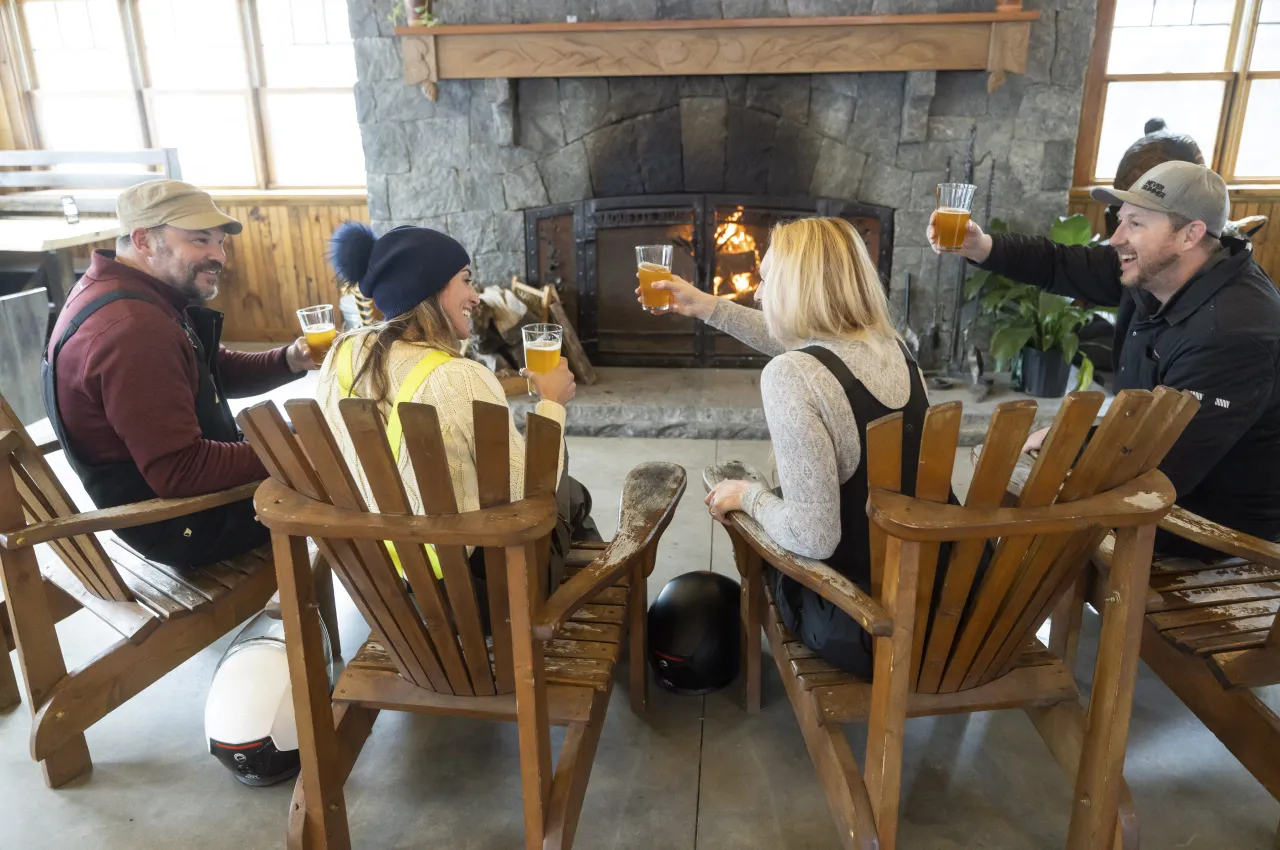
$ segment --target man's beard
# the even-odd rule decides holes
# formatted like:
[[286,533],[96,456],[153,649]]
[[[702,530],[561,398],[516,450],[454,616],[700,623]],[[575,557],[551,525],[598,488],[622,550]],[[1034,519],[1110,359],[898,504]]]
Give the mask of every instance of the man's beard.
[[209,290],[202,291],[196,282],[199,274],[207,272],[216,274],[220,274],[223,269],[222,264],[215,261],[190,268],[186,273],[181,286],[176,287],[196,303],[204,303],[215,299],[218,294],[218,287],[216,281]]
[[1121,282],[1124,286],[1145,290],[1149,290],[1152,283],[1157,281],[1160,276],[1177,263],[1179,258],[1176,253],[1171,252],[1161,256],[1145,262],[1138,260],[1136,264],[1137,277],[1130,281],[1122,278]]
[[[224,268],[223,263],[216,261],[209,261],[197,265],[176,269],[170,274],[166,274],[162,279],[176,290],[185,296],[193,304],[203,304],[217,297],[218,291],[216,281],[209,291],[202,291],[197,282],[198,275],[205,272],[220,274]],[[156,259],[169,262],[165,265],[174,263],[175,254],[166,244],[161,243],[156,252]]]

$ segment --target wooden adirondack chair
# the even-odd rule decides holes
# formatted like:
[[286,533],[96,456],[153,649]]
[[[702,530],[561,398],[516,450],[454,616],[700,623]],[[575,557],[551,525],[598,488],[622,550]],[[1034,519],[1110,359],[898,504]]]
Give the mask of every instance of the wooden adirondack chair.
[[[1121,773],[1133,691],[1141,617],[1155,523],[1173,504],[1173,487],[1155,467],[1199,406],[1193,397],[1164,389],[1121,393],[1073,467],[1104,397],[1099,393],[1074,393],[1066,397],[1023,495],[1006,500],[1007,485],[1037,410],[1033,401],[998,404],[964,507],[947,504],[962,410],[957,402],[931,407],[925,419],[915,498],[899,494],[902,435],[901,413],[876,421],[866,429],[873,563],[872,592],[868,594],[825,564],[782,551],[746,514],[732,514],[730,532],[743,582],[747,707],[754,712],[760,704],[760,629],[762,625],[846,848],[895,847],[904,725],[906,717],[1010,708],[1025,709],[1058,762],[1075,782],[1068,848],[1136,847],[1136,823]],[[1118,528],[1117,557],[1108,584],[1101,643],[1087,715],[1068,667],[1036,640],[1036,630],[1083,569],[1093,548],[1108,528]],[[801,582],[853,617],[875,638],[874,677],[863,681],[826,663],[785,629],[762,576],[764,562]],[[869,722],[865,777],[860,773],[840,724]],[[705,483],[754,475],[740,464],[708,468]],[[935,589],[939,545],[954,541],[943,586]],[[987,540],[996,547],[984,578],[974,587],[977,568]],[[930,611],[936,589],[940,604]]]
[[[346,398],[339,407],[380,512],[369,510],[316,402],[296,401],[286,404],[296,437],[270,403],[243,411],[239,421],[272,475],[255,496],[260,518],[272,531],[286,632],[302,763],[289,826],[290,848],[350,848],[343,787],[380,709],[459,715],[517,722],[519,735],[527,848],[571,847],[612,686],[612,672],[624,636],[630,630],[631,702],[636,711],[644,709],[647,680],[645,656],[646,576],[653,566],[658,543],[685,489],[685,471],[675,464],[645,463],[631,472],[623,488],[619,529],[611,544],[572,551],[566,581],[548,599],[538,577],[544,575],[555,516],[554,497],[561,428],[543,417],[528,416],[524,500],[509,503],[508,408],[476,401],[474,407],[480,511],[458,514],[434,407],[415,403],[399,406],[405,440],[427,516],[412,515],[377,407],[370,401]],[[330,694],[303,545],[306,536],[316,539],[371,628],[372,636],[354,657]],[[483,547],[492,637],[486,638],[465,546]],[[553,775],[549,739],[550,724],[569,728]],[[409,584],[399,578],[382,542],[392,540]],[[444,580],[437,579],[421,544],[433,543]]]
[[[1280,802],[1280,717],[1252,689],[1280,683],[1280,630],[1275,613],[1280,609],[1280,544],[1256,538],[1216,523],[1176,506],[1158,524],[1162,529],[1222,553],[1224,557],[1207,562],[1187,558],[1156,556],[1153,560],[1141,641],[1141,658],[1266,789]],[[1096,577],[1084,582],[1054,610],[1050,644],[1073,666],[1084,600],[1099,606]],[[1093,556],[1098,575],[1107,576],[1115,560],[1115,540],[1107,536]]]
[[[113,536],[100,533],[180,516],[251,497],[257,484],[203,496],[152,501],[80,513],[43,456],[61,449],[56,441],[38,446],[0,396],[0,568],[7,612],[4,619],[6,659],[0,665],[0,707],[11,707],[20,702],[7,650],[16,646],[33,719],[31,750],[50,787],[58,787],[90,771],[92,766],[83,731],[265,606],[277,587],[268,552],[262,550],[195,570],[181,570],[147,561]],[[118,639],[88,663],[68,673],[55,624],[83,607],[118,634]],[[321,574],[316,583],[327,589],[326,611],[332,611],[332,584]]]

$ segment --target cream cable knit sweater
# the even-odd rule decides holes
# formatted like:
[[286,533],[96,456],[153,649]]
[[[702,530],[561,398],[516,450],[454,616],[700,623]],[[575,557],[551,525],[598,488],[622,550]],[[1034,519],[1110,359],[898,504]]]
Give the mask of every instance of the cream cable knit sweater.
[[[862,458],[855,421],[843,389],[831,372],[816,359],[797,350],[788,351],[767,333],[762,312],[721,299],[707,323],[772,357],[761,375],[761,394],[784,498],[756,484],[743,497],[743,510],[758,521],[776,543],[799,555],[819,559],[830,558],[841,538],[839,487],[852,476]],[[902,408],[911,396],[907,363],[895,341],[869,338],[862,340],[812,340],[799,348],[817,344],[834,352],[875,397],[889,408]]]
[[[478,400],[506,406],[505,394],[493,373],[476,361],[459,357],[436,368],[418,390],[412,401],[433,405],[437,410],[449,467],[450,479],[460,513],[479,509],[472,402]],[[371,508],[376,505],[339,410],[338,402],[344,397],[338,380],[335,357],[340,348],[335,344],[321,369],[317,397],[342,453],[353,471],[359,488]],[[425,352],[424,346],[396,341],[390,351],[390,384],[393,395]],[[516,500],[524,496],[524,440],[511,419],[509,438],[511,499]],[[408,453],[402,447],[398,465],[413,512],[422,514],[422,502]],[[566,415],[565,406],[549,401],[540,401],[534,411],[564,426]],[[354,343],[362,346],[356,359],[357,369],[373,336],[366,334]],[[563,472],[565,456],[562,443],[558,469]],[[385,419],[390,414],[390,405],[379,405]]]

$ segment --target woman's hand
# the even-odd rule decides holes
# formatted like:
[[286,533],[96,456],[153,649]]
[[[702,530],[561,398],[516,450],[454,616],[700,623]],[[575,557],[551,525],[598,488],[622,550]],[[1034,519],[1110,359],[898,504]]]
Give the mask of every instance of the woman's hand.
[[[655,289],[669,291],[672,295],[671,312],[705,321],[709,319],[715,308],[717,297],[702,291],[678,276],[672,275],[671,280],[654,282],[651,286]],[[640,288],[635,289],[637,300],[640,301]]]
[[525,369],[521,371],[521,375],[530,381],[539,397],[543,400],[555,402],[564,405],[574,398],[576,391],[575,378],[570,370],[567,358],[561,357],[557,366],[549,372],[541,373]]
[[724,480],[714,486],[703,502],[709,507],[709,512],[715,520],[728,526],[728,513],[742,510],[742,500],[743,496],[751,486],[750,482],[739,480]]
[[1022,449],[1023,453],[1037,452],[1041,449],[1050,429],[1045,428],[1030,434],[1026,440]]

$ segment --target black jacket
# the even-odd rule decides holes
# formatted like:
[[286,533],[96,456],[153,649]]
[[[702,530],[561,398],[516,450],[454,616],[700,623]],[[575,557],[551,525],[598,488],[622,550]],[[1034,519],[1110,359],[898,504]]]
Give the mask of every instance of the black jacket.
[[1163,306],[1147,292],[1121,285],[1118,255],[1111,247],[1061,246],[1045,238],[993,234],[993,250],[982,267],[1051,292],[1118,309],[1115,336],[1116,389],[1151,389],[1161,385],[1194,392],[1201,400],[1201,408],[1160,467],[1177,489],[1179,505],[1229,527],[1271,540],[1280,539],[1280,294],[1243,241],[1225,240],[1223,249]]

